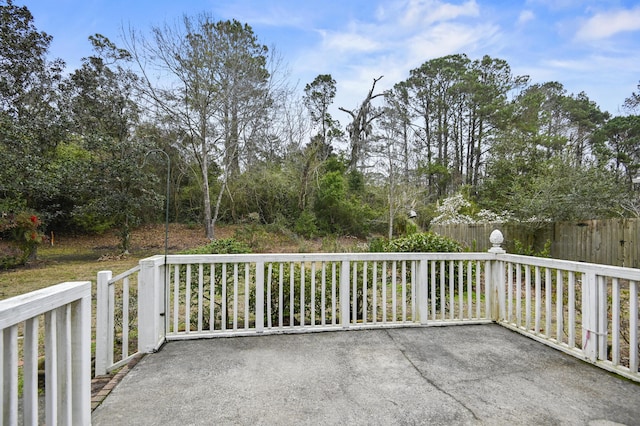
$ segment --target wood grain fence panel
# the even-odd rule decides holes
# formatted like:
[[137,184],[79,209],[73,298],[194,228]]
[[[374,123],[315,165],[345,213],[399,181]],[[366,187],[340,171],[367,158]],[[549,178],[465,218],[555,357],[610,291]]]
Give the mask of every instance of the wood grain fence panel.
[[482,252],[490,249],[489,235],[495,229],[499,229],[505,236],[505,249],[513,254],[516,241],[526,248],[531,248],[537,252],[543,251],[546,241],[551,240],[551,257],[568,260],[640,268],[640,218],[627,218],[625,219],[590,220],[574,222],[558,222],[534,229],[526,224],[507,223],[431,225],[431,231],[458,241],[472,251]]

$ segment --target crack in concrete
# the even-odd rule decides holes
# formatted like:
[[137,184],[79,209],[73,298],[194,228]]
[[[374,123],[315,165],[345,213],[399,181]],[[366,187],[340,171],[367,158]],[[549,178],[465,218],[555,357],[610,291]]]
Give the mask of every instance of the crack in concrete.
[[415,364],[409,357],[405,351],[401,346],[394,338],[390,333],[389,330],[385,330],[390,339],[397,345],[398,349],[403,356],[420,376],[428,383],[439,391],[453,399],[455,401],[471,414],[476,421],[481,421],[481,420],[470,407],[469,407],[462,401],[457,398],[457,397],[441,387],[429,378],[423,374],[423,373]]

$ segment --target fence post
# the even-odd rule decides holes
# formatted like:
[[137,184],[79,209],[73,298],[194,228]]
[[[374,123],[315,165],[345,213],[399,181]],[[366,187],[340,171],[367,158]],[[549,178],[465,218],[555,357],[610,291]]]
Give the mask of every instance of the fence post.
[[138,324],[139,329],[138,344],[138,351],[142,353],[153,353],[160,347],[164,340],[163,324],[164,320],[163,316],[165,291],[162,285],[161,274],[161,268],[156,264],[157,258],[152,258],[154,257],[140,260],[140,269],[138,285]]
[[256,289],[255,322],[255,328],[257,333],[262,333],[264,330],[264,261],[256,261],[256,268],[255,281]]
[[87,282],[85,296],[72,305],[71,317],[72,325],[72,369],[71,377],[72,381],[72,423],[85,425],[91,423],[91,304],[91,287],[90,282]]
[[[498,260],[497,255],[495,260],[491,261],[491,273],[489,281],[485,283],[489,286],[489,295],[491,319],[496,322],[502,320],[506,317],[505,296],[505,284],[504,261]],[[487,251],[496,255],[507,253],[501,246],[504,240],[503,234],[497,229],[490,234],[489,240],[493,246]]]
[[349,279],[350,273],[350,262],[347,260],[341,262],[340,281],[339,297],[340,299],[340,315],[342,326],[345,329],[349,327],[350,317],[350,299],[349,295],[350,291],[350,284]]
[[598,295],[597,280],[595,272],[587,272],[583,277],[582,300],[582,349],[586,357],[593,362],[597,361],[598,353],[599,340],[598,319]]
[[107,367],[108,351],[113,351],[113,348],[108,348],[108,340],[109,333],[113,333],[113,330],[109,330],[108,323],[109,304],[108,289],[108,282],[112,277],[112,271],[99,271],[97,275],[97,290],[96,313],[96,335],[95,358],[95,376],[107,375]]
[[429,264],[426,259],[422,259],[419,261],[418,272],[418,284],[417,289],[418,311],[418,320],[420,324],[427,324],[428,320],[428,305],[429,301],[428,296],[428,282]]

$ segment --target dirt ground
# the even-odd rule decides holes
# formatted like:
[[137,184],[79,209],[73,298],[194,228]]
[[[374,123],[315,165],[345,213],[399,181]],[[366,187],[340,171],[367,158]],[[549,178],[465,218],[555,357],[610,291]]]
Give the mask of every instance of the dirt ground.
[[[53,246],[73,246],[79,248],[110,251],[117,252],[120,239],[115,231],[110,231],[102,234],[75,236],[53,231]],[[203,245],[207,243],[203,228],[178,224],[170,224],[168,234],[168,247],[171,252],[179,251]],[[144,225],[134,230],[131,235],[131,251],[164,251],[165,229],[164,224]],[[217,238],[225,238],[233,236],[234,229],[227,227],[219,229]]]

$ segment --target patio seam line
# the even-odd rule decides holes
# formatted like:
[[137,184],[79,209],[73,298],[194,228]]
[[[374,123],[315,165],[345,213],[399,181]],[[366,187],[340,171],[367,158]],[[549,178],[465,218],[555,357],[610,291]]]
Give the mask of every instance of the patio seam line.
[[97,407],[101,405],[102,403],[111,392],[124,377],[138,362],[145,354],[138,354],[132,358],[129,363],[122,367],[118,373],[114,375],[108,383],[100,390],[94,395],[92,395],[91,402],[91,411],[94,411]]
[[405,351],[402,347],[393,337],[387,329],[386,333],[393,342],[397,345],[399,351],[416,372],[420,375],[420,377],[436,389],[451,398],[459,404],[472,415],[475,420],[481,421],[474,411],[461,401],[452,394],[441,387],[427,377],[423,373],[414,363],[408,356]]

